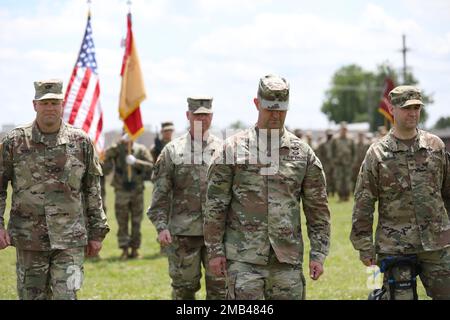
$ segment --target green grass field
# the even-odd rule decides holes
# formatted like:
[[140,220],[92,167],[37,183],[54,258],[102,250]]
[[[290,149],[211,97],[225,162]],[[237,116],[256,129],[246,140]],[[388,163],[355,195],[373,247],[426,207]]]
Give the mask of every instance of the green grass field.
[[[107,192],[107,199],[108,219],[111,229],[105,240],[99,261],[88,260],[85,264],[85,278],[82,289],[78,292],[78,298],[87,300],[96,299],[170,299],[170,279],[168,275],[168,267],[167,258],[159,254],[159,245],[156,241],[156,231],[145,214],[142,225],[143,238],[141,251],[142,259],[122,261],[118,259],[121,252],[118,248],[116,235],[117,227],[114,214],[114,192],[108,185]],[[305,253],[304,273],[307,279],[307,299],[330,299],[347,300],[366,299],[370,291],[366,286],[368,275],[364,266],[359,262],[357,252],[353,249],[349,240],[349,234],[351,226],[351,213],[353,202],[338,203],[335,198],[330,198],[330,207],[332,220],[331,231],[331,243],[330,254],[325,262],[325,274],[317,281],[310,280],[308,276],[308,257]],[[0,252],[0,299],[17,299],[16,288],[15,249],[10,247]],[[152,184],[147,184],[145,194],[145,208],[149,206]],[[419,283],[419,299],[427,299],[421,284]],[[204,282],[202,288],[197,295],[197,299],[205,299]],[[306,227],[302,218],[305,244],[309,242],[306,236]],[[9,200],[7,209],[9,213]]]

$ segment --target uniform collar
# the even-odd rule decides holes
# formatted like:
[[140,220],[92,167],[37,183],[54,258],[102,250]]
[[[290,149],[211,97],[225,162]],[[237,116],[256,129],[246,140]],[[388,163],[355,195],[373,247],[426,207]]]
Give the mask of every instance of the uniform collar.
[[[278,139],[280,139],[279,148],[289,148],[290,150],[291,140],[289,134],[286,128],[284,126],[283,129],[281,137]],[[258,140],[258,132],[259,128],[255,125],[254,126],[250,128],[250,139]]]
[[427,149],[427,145],[425,140],[424,131],[419,129],[417,129],[417,134],[414,141],[413,145],[409,148],[397,138],[395,137],[393,133],[393,129],[391,129],[387,135],[386,139],[385,141],[388,148],[393,152],[404,151],[408,151],[410,150],[414,152],[419,150],[423,148]]
[[[67,128],[67,126],[63,120],[61,120],[61,125],[56,137],[55,142],[55,146],[59,145],[66,144],[69,142],[68,138],[66,134]],[[42,143],[48,145],[48,141],[45,140],[45,134],[42,133],[39,128],[36,121],[34,121],[32,127],[32,138],[33,142],[38,143]]]

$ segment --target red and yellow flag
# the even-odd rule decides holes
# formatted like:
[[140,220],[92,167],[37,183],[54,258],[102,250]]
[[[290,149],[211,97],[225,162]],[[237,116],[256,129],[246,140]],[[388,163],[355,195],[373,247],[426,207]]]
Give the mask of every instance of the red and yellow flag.
[[385,81],[384,89],[383,93],[378,110],[384,117],[392,123],[394,122],[393,116],[389,110],[389,104],[390,106],[389,97],[389,92],[394,89],[395,86],[391,78],[386,78]]
[[131,13],[128,13],[127,18],[127,34],[125,42],[125,51],[122,64],[121,75],[122,79],[119,103],[119,111],[120,117],[124,122],[125,129],[133,140],[134,140],[143,133],[144,129],[141,116],[140,107],[141,102],[146,98],[146,94],[139,60],[136,49],[132,30]]

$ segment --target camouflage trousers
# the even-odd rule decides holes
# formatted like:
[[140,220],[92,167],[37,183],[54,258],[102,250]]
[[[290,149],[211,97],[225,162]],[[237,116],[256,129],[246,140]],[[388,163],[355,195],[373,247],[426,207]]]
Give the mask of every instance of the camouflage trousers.
[[[115,213],[118,225],[118,234],[117,232],[119,248],[125,249],[129,247],[139,249],[141,242],[141,224],[143,217],[143,204],[144,200],[143,195],[143,191],[131,191],[117,190],[116,188],[115,197]],[[129,232],[129,225],[131,219],[131,236]]]
[[[427,295],[433,299],[441,299],[450,300],[450,246],[441,250],[417,253],[417,258],[419,266],[419,276],[425,288]],[[409,270],[403,267],[393,271],[394,279],[397,281],[401,281],[408,280],[409,274]],[[395,290],[395,300],[412,300],[412,290]],[[385,272],[383,282],[383,287],[388,288],[388,278]],[[377,258],[380,261],[388,256],[392,256],[393,255],[379,254]],[[385,299],[390,299],[390,293],[388,289],[385,295]]]
[[205,270],[206,300],[221,300],[225,299],[225,278],[214,276],[210,270],[203,236],[178,236],[174,235],[172,238],[172,244],[167,249],[169,264],[169,274],[172,280],[172,300],[195,300],[195,293],[200,289],[201,271],[202,263]]
[[76,293],[81,287],[83,280],[83,273],[84,247],[77,247],[63,250],[39,251],[35,251],[16,249],[17,263],[16,262],[18,296],[20,300],[76,300]]
[[237,261],[227,260],[227,300],[305,300],[305,280],[301,265],[292,265],[284,263],[280,263],[272,250],[270,252],[268,265],[259,265]]
[[334,181],[336,190],[338,194],[340,200],[348,201],[351,191],[353,190],[352,181],[352,170],[351,165],[346,166],[344,165],[338,165],[340,166],[335,166],[334,171]]

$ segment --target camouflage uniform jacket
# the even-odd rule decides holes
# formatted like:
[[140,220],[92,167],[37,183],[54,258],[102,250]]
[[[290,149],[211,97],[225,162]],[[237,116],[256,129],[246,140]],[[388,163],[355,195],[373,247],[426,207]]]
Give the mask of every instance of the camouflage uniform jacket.
[[103,240],[109,229],[102,206],[100,184],[99,179],[102,173],[98,158],[91,141],[84,132],[62,122],[60,129],[53,141],[46,140],[46,136],[42,134],[35,123],[19,127],[13,130],[5,137],[0,145],[0,228],[4,228],[4,215],[8,181],[11,181],[13,192],[8,230],[11,236],[13,245],[20,249],[42,251],[57,249],[64,249],[86,245],[88,240]]
[[363,161],[365,157],[366,153],[370,146],[370,144],[363,142],[359,142],[355,144],[355,150],[354,167],[357,167],[359,171],[359,168]]
[[156,163],[157,159],[162,151],[162,150],[170,141],[159,140],[159,145],[158,147],[156,143],[151,147],[150,152],[154,162]]
[[[267,265],[271,246],[279,261],[295,265],[302,264],[304,247],[302,236],[300,217],[300,204],[303,200],[303,208],[307,223],[307,230],[311,245],[310,259],[323,263],[328,253],[330,238],[330,215],[327,198],[325,179],[321,163],[307,144],[285,129],[280,139],[279,149],[272,149],[270,153],[279,152],[279,170],[273,175],[261,174],[260,169],[271,165],[262,163],[259,156],[256,162],[250,152],[250,144],[256,144],[258,135],[256,127],[252,127],[227,139],[224,145],[223,154],[216,155],[208,173],[208,186],[204,232],[207,249],[211,258],[226,256],[226,259],[263,265]],[[222,159],[223,157],[234,158],[234,164],[226,164]]]
[[159,233],[163,230],[168,229],[172,235],[181,235],[198,236],[203,235],[203,214],[206,190],[206,182],[207,170],[213,154],[222,146],[222,140],[210,134],[207,140],[201,145],[192,139],[190,133],[185,134],[173,140],[165,146],[157,160],[152,178],[154,185],[152,203],[147,214]]
[[355,155],[355,145],[353,140],[347,137],[345,138],[337,137],[332,139],[332,157],[334,165],[339,165],[352,166],[354,161]]
[[104,174],[107,175],[114,170],[112,185],[116,190],[121,190],[141,192],[144,190],[144,180],[150,180],[153,164],[149,151],[144,145],[134,142],[130,153],[138,159],[149,163],[149,165],[145,165],[138,163],[131,166],[131,178],[128,182],[128,166],[126,162],[126,157],[128,154],[128,147],[127,143],[122,143],[122,142],[113,145],[106,150],[103,168]]
[[[394,137],[392,131],[369,148],[359,174],[355,192],[355,202],[353,210],[353,222],[351,234],[351,240],[355,249],[359,250],[361,257],[373,257],[373,253],[405,254],[423,251],[437,250],[450,245],[450,227],[448,213],[450,202],[450,188],[449,163],[443,142],[437,137],[419,129],[417,136],[413,145],[409,148]],[[374,205],[377,200],[379,214],[374,249],[372,232]]]
[[332,150],[332,140],[330,139],[331,140],[321,142],[318,146],[316,152],[315,152],[324,167],[331,166],[332,162],[334,158]]

